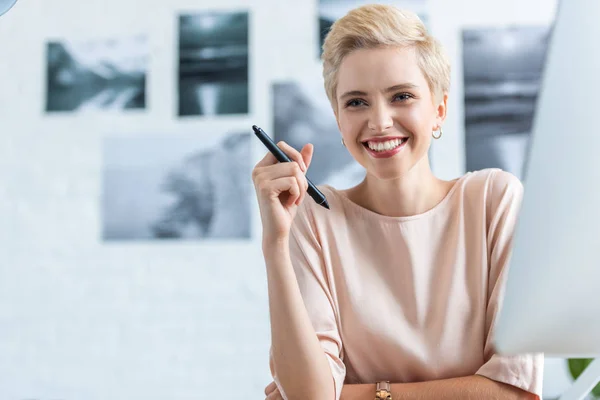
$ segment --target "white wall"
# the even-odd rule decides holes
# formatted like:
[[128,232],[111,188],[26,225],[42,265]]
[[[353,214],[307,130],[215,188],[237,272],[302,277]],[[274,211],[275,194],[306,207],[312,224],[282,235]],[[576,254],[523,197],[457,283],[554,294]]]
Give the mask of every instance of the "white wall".
[[[254,123],[271,129],[270,82],[321,72],[315,59],[317,1],[277,0],[179,0],[164,1],[100,0],[21,0],[0,22],[0,399],[210,399],[223,389],[234,398],[262,399],[264,386],[270,382],[268,367],[269,331],[265,272],[260,250],[260,222],[255,203],[253,217],[254,240],[247,242],[144,242],[104,244],[101,240],[101,145],[104,134],[189,134],[210,135],[211,130],[248,130]],[[44,110],[45,86],[45,47],[48,40],[117,37],[147,33],[152,47],[148,87],[148,110],[117,115],[45,115]],[[177,16],[179,12],[202,10],[250,10],[250,112],[249,116],[177,119],[176,111]],[[450,110],[442,141],[435,141],[432,153],[436,174],[445,179],[464,173],[462,77],[460,49],[460,29],[518,24],[549,24],[556,7],[553,0],[520,1],[430,0],[430,26],[446,47],[454,63]],[[555,398],[569,383],[562,360],[547,360],[545,394]],[[265,150],[255,141],[254,162],[261,158]]]

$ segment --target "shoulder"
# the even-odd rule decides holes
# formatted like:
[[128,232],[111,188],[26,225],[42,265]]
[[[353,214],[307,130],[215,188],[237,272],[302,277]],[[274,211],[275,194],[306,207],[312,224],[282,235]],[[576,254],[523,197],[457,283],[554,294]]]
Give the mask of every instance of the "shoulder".
[[497,204],[503,200],[512,199],[515,201],[520,201],[523,195],[524,187],[521,181],[513,174],[498,168],[489,168],[475,171],[469,173],[469,178],[465,181],[466,191],[474,195],[482,196],[491,205]]
[[523,196],[524,187],[520,180],[513,174],[498,168],[489,168],[468,172],[463,180],[462,195],[462,202],[463,206],[470,215],[481,212],[487,226],[492,226],[494,221],[509,217],[516,216],[520,208]]
[[493,169],[492,179],[491,180],[492,185],[493,193],[499,194],[504,193],[510,193],[515,195],[519,195],[523,192],[524,188],[522,183],[516,176],[509,172],[499,169]]
[[518,208],[520,205],[523,197],[524,187],[521,181],[514,174],[498,169],[493,169],[491,174],[489,199],[492,212],[496,212],[499,208]]
[[476,200],[484,210],[486,224],[488,231],[493,231],[502,226],[512,226],[516,220],[520,209],[524,191],[524,187],[521,181],[513,174],[498,168],[490,168],[472,172],[473,185],[477,187],[477,191],[481,194]]

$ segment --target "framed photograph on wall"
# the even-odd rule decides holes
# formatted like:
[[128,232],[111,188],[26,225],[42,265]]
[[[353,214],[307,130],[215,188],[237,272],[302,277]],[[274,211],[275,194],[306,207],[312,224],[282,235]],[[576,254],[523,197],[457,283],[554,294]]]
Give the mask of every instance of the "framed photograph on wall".
[[194,14],[186,14],[179,17],[178,102],[178,116],[200,115],[205,116],[232,114],[247,114],[249,110],[248,57],[248,12],[206,12]]
[[250,133],[228,133],[216,139],[200,138],[196,135],[148,135],[106,136],[103,143],[102,212],[103,239],[107,241],[131,240],[236,239],[250,239],[252,176]]
[[146,108],[146,84],[149,56],[149,46],[145,36],[137,36],[83,41],[73,40],[54,40],[47,43],[46,50],[46,112],[56,112],[115,111]]

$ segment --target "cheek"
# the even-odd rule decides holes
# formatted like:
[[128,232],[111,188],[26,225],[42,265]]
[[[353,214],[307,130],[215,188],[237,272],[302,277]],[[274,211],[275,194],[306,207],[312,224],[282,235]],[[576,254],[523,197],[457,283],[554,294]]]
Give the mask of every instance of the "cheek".
[[433,121],[427,116],[429,115],[420,110],[416,109],[412,109],[406,113],[403,117],[403,122],[405,126],[415,137],[420,139],[428,137],[432,134],[432,127]]
[[342,113],[339,118],[338,123],[340,131],[345,140],[349,140],[355,134],[354,129],[355,131],[357,125],[354,118],[350,114],[346,113]]
[[352,123],[358,119],[358,116],[362,113],[356,112],[351,112],[344,110],[340,112],[340,122],[346,125],[347,127],[347,125]]
[[417,108],[413,108],[408,110],[404,117],[406,123],[410,125],[416,132],[414,133],[420,133],[426,125],[428,121],[427,120],[423,112]]

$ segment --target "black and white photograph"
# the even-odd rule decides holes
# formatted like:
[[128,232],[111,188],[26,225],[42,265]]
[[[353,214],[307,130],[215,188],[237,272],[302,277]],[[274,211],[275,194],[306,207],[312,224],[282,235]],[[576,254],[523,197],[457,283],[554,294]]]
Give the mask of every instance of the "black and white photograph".
[[318,44],[317,55],[320,58],[325,37],[328,32],[335,21],[347,14],[350,10],[360,6],[374,3],[381,4],[392,5],[402,9],[407,9],[416,13],[427,27],[428,23],[427,0],[385,0],[381,1],[357,0],[319,0],[318,10],[319,26]]
[[250,133],[230,133],[216,138],[209,137],[201,139],[194,135],[160,135],[108,136],[104,138],[103,155],[103,188],[102,199],[103,237],[105,241],[141,240],[232,239],[249,239],[251,218],[250,211],[252,195]]
[[339,189],[349,188],[361,182],[365,175],[365,169],[355,161],[341,142],[341,136],[331,106],[325,93],[321,81],[317,79],[306,79],[289,82],[279,82],[272,85],[274,128],[273,136],[276,142],[282,140],[299,150],[307,143],[312,143],[314,147],[313,158],[307,174],[310,180],[316,185],[327,184]]
[[533,27],[515,27],[463,30],[463,45],[466,169],[470,171],[486,168],[500,168],[513,174],[521,180],[525,180],[524,171],[535,108],[541,81],[551,27],[537,26]]
[[146,85],[149,56],[149,45],[144,35],[125,38],[114,38],[79,41],[52,41],[47,43],[47,69],[46,112],[55,112],[116,111],[146,108]]
[[207,12],[198,14],[180,15],[179,20],[179,55],[178,78],[179,97],[178,112],[179,116],[191,116],[195,115],[210,116],[229,114],[247,114],[249,109],[248,58],[248,12]]

